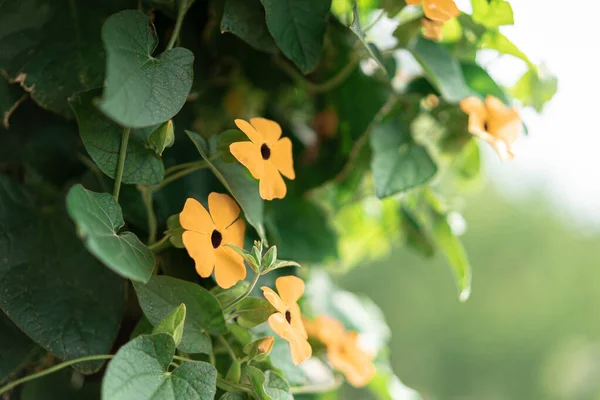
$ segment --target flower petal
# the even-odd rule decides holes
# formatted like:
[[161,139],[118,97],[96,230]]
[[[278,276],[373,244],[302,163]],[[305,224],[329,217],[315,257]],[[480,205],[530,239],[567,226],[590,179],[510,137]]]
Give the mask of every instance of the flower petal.
[[271,147],[271,157],[270,159],[277,169],[285,176],[290,179],[295,179],[295,173],[293,165],[292,144],[291,140],[287,137],[279,140]]
[[294,330],[304,338],[308,338],[307,331],[302,320],[302,316],[300,308],[298,304],[292,304],[289,308],[291,318],[290,320],[290,324]]
[[261,198],[265,200],[272,200],[275,198],[283,199],[287,192],[287,188],[280,173],[272,162],[264,162],[264,173],[259,184],[259,190]]
[[237,219],[240,213],[240,209],[237,203],[231,197],[226,194],[211,192],[208,197],[208,204],[210,212],[215,228],[223,234],[227,228]]
[[264,286],[260,289],[264,291],[263,292],[264,297],[283,315],[286,313],[287,309],[286,305],[284,303],[276,292],[274,292],[271,288]]
[[265,164],[260,151],[260,145],[257,145],[251,142],[237,142],[231,144],[229,148],[232,155],[243,165],[247,168],[255,179],[262,179],[264,172],[264,164]]
[[181,226],[185,229],[188,230],[206,234],[211,233],[214,229],[214,224],[209,213],[206,210],[198,201],[192,198],[188,198],[186,201],[183,209],[179,216]]
[[444,22],[456,17],[460,14],[460,12],[453,0],[424,0],[423,5],[424,12],[427,17],[433,20],[440,21]]
[[224,246],[221,246],[214,251],[216,257],[215,266],[215,280],[219,286],[225,289],[230,288],[238,282],[246,277],[246,268],[243,262],[243,258],[232,249]]
[[280,313],[276,313],[269,316],[268,323],[272,330],[289,343],[292,359],[295,365],[297,365],[309,358],[312,354],[312,349],[307,340],[298,334],[287,322],[284,315]]
[[[238,247],[243,248],[244,244],[244,240],[246,224],[242,218],[239,218],[236,222],[231,225],[222,233],[223,237],[223,244],[232,244]],[[231,249],[236,255],[235,251]]]
[[215,252],[212,246],[209,235],[191,231],[186,231],[182,233],[182,238],[184,245],[190,256],[195,262],[195,267],[197,272],[200,276],[205,278],[210,276],[215,265]]
[[297,302],[303,294],[305,289],[305,285],[303,280],[296,276],[291,275],[287,276],[280,277],[276,279],[276,285],[279,295],[288,308],[297,303]]
[[263,118],[251,118],[250,121],[252,125],[262,136],[264,141],[268,144],[271,145],[277,141],[281,137],[282,133],[281,127],[277,122]]
[[264,140],[263,135],[254,128],[251,124],[244,120],[240,119],[236,119],[235,122],[236,126],[246,134],[251,141],[259,146],[263,144]]
[[487,113],[485,105],[482,100],[475,96],[471,96],[462,100],[460,103],[460,109],[467,114],[477,113],[483,119],[487,118]]

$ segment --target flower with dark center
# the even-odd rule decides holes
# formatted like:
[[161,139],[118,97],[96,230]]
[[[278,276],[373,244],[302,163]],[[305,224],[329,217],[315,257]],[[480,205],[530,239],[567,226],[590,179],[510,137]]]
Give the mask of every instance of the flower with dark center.
[[226,244],[232,244],[238,247],[244,247],[245,221],[239,217],[240,209],[236,202],[226,194],[210,193],[208,200],[208,206],[210,213],[196,200],[191,198],[187,199],[183,210],[179,216],[180,223],[184,231],[182,235],[184,245],[190,257],[194,259],[197,273],[204,278],[209,277],[214,270],[216,283],[223,288],[229,288],[239,281],[245,279],[246,271],[242,257]]
[[271,154],[271,153],[270,149],[266,143],[262,145],[260,149],[263,160],[267,160],[270,158]]

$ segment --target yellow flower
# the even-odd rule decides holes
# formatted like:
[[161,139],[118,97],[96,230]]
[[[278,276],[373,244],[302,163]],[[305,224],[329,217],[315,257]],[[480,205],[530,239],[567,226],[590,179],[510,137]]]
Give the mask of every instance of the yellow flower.
[[216,283],[223,288],[228,288],[246,277],[246,270],[242,257],[232,249],[223,245],[232,244],[242,248],[244,243],[245,225],[243,219],[239,218],[240,208],[234,200],[227,195],[212,192],[208,198],[209,213],[196,199],[188,198],[180,215],[180,224],[185,231],[182,235],[184,245],[192,259],[194,259],[197,273],[204,278],[209,277],[214,269]]
[[356,387],[361,387],[369,383],[376,373],[376,368],[372,362],[372,357],[362,350],[358,344],[358,334],[354,331],[347,332],[339,321],[325,315],[321,315],[314,321],[307,321],[307,329],[310,336],[315,338],[323,343],[327,346],[327,354],[329,361],[334,368],[342,372],[350,384]]
[[421,18],[421,24],[424,30],[423,36],[431,40],[437,41],[441,40],[443,36],[442,33],[442,28],[445,22],[437,21],[427,18]]
[[295,179],[292,154],[292,141],[288,138],[281,138],[282,131],[280,126],[276,122],[262,118],[252,118],[249,123],[241,119],[236,119],[235,123],[249,138],[251,142],[237,142],[230,145],[231,154],[248,169],[254,178],[260,180],[259,189],[261,197],[266,200],[277,198],[281,199],[285,197],[287,189],[281,174],[290,179]]
[[496,151],[502,161],[504,161],[515,158],[511,148],[521,133],[523,128],[521,119],[517,111],[504,105],[500,100],[492,96],[487,96],[485,102],[476,97],[470,97],[461,101],[460,106],[463,111],[469,115],[469,119],[468,128],[469,132],[481,138],[490,144]]
[[444,22],[456,17],[461,13],[453,0],[406,0],[407,5],[418,5],[423,4],[423,9],[426,17],[432,20]]
[[269,317],[268,322],[272,330],[289,343],[293,362],[296,366],[310,357],[312,353],[312,349],[307,340],[307,333],[303,323],[300,309],[297,302],[304,292],[304,281],[296,276],[285,276],[277,278],[276,285],[279,295],[270,288],[264,286],[261,288],[266,299],[274,306],[277,311]]

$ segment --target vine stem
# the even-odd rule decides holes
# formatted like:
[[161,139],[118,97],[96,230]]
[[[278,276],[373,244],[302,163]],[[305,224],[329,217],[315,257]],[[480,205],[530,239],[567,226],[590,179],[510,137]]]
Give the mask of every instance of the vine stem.
[[187,0],[181,0],[179,7],[178,13],[175,26],[172,34],[168,43],[166,50],[172,49],[174,46],[179,36],[179,32],[180,32],[185,14],[187,10]]
[[147,243],[149,246],[154,244],[156,242],[157,230],[158,229],[156,215],[153,208],[153,192],[149,187],[138,186],[138,189],[141,193],[143,202],[147,212],[147,216],[148,230],[149,234]]
[[246,291],[231,302],[231,303],[224,307],[224,311],[226,312],[248,296],[252,291],[256,285],[261,275],[258,273],[256,273],[254,278],[249,287]]
[[115,175],[115,180],[114,185],[113,196],[118,203],[119,196],[120,190],[126,157],[127,153],[127,149],[130,132],[130,128],[124,128],[121,140],[117,169]]
[[180,170],[165,178],[159,185],[153,186],[150,190],[154,192],[159,190],[170,183],[184,176],[203,168],[207,167],[208,163],[204,161],[198,161],[200,162],[193,163],[193,165],[187,168]]
[[219,339],[220,341],[227,350],[233,361],[237,361],[237,357],[235,353],[230,345],[227,341],[223,336],[219,336]]
[[76,364],[82,362],[100,360],[110,359],[114,357],[114,355],[97,355],[85,357],[80,358],[63,362],[47,369],[31,375],[26,376],[22,378],[9,383],[0,389],[0,395],[1,395],[18,386],[29,381],[36,379],[55,372],[60,370],[71,365]]
[[354,144],[349,155],[347,162],[342,169],[333,180],[338,183],[343,182],[348,176],[354,167],[354,165],[359,156],[362,149],[367,142],[370,135],[373,129],[385,116],[393,107],[397,100],[396,95],[391,95],[375,116],[367,128],[361,136]]
[[152,252],[157,253],[166,248],[169,247],[170,243],[168,234],[159,241],[148,246],[148,247]]

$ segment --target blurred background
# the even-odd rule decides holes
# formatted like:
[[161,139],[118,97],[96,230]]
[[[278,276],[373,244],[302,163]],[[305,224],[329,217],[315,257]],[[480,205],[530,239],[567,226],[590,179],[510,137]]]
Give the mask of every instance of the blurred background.
[[[522,115],[529,129],[529,136],[520,139],[515,161],[502,164],[485,145],[486,183],[468,195],[462,213],[469,224],[463,238],[473,268],[473,293],[464,305],[458,302],[452,276],[442,256],[426,259],[406,248],[393,250],[390,254],[364,268],[358,267],[338,278],[338,283],[351,290],[368,295],[380,306],[392,331],[391,354],[394,371],[405,384],[420,391],[429,399],[484,399],[488,400],[521,399],[600,399],[600,159],[597,155],[600,142],[596,93],[600,92],[596,58],[591,49],[597,48],[597,17],[600,12],[600,4],[590,0],[564,2],[544,0],[513,0],[515,25],[500,30],[536,62],[544,62],[559,79],[558,93],[539,116],[532,110],[523,110]],[[524,63],[512,57],[481,54],[481,62],[489,68],[492,76],[507,86],[512,86],[525,70]],[[377,27],[383,38],[391,28],[383,20]],[[463,11],[470,11],[469,0],[456,2]]]

